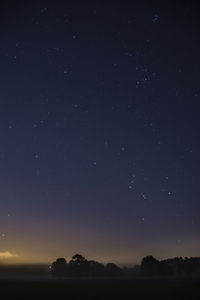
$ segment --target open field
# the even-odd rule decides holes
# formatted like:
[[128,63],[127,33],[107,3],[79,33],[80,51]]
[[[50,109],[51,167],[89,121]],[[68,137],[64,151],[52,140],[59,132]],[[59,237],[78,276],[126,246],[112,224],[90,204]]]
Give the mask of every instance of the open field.
[[144,299],[153,300],[157,299],[161,300],[174,299],[186,299],[191,300],[196,299],[200,299],[200,280],[186,280],[146,279],[124,280],[113,280],[109,279],[99,280],[86,280],[65,280],[61,281],[53,280],[33,281],[27,280],[1,280],[0,283],[1,299],[27,300],[36,299],[80,299],[103,299],[101,300],[110,299],[133,299],[137,300]]

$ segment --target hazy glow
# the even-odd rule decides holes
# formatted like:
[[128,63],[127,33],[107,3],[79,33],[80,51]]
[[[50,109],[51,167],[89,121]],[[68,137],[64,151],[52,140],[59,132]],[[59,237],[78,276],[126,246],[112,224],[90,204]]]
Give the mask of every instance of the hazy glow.
[[4,252],[0,252],[0,258],[6,259],[16,257],[18,256],[15,254],[10,253],[12,252],[6,251]]

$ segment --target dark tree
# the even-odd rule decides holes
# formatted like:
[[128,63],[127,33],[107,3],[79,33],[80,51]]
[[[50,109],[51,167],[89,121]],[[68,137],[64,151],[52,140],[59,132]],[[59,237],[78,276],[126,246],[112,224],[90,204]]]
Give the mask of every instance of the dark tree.
[[144,276],[156,276],[160,275],[160,265],[159,261],[152,256],[148,256],[142,259],[141,268],[141,274]]
[[85,277],[89,275],[89,263],[87,259],[80,254],[77,254],[73,256],[69,263],[69,269],[70,273],[72,276],[81,277]]
[[102,264],[96,261],[92,261],[94,260],[90,261],[89,262],[89,276],[92,277],[101,277],[105,276],[105,266]]
[[70,262],[71,263],[73,263],[77,265],[81,265],[87,262],[86,258],[84,257],[80,254],[75,254],[72,258]]
[[67,273],[67,263],[65,259],[66,258],[59,258],[54,262],[53,262],[51,266],[51,270],[53,277],[62,278],[62,277],[66,277]]
[[108,263],[106,266],[106,272],[107,276],[112,277],[117,277],[121,275],[122,273],[122,271],[118,266],[113,263]]

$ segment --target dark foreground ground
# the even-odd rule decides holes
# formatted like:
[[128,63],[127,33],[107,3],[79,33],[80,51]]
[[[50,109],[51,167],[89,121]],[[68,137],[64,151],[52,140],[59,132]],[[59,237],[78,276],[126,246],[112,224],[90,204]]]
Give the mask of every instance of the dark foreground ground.
[[67,280],[63,281],[49,280],[36,281],[24,280],[0,280],[0,299],[7,299],[20,300],[24,299],[28,300],[35,299],[74,299],[72,300],[79,299],[79,300],[86,299],[100,299],[104,300],[109,299],[133,299],[137,300],[144,299],[150,300],[155,299],[163,300],[168,299],[179,299],[196,300],[200,299],[200,280],[165,280],[156,279],[114,280],[107,280]]

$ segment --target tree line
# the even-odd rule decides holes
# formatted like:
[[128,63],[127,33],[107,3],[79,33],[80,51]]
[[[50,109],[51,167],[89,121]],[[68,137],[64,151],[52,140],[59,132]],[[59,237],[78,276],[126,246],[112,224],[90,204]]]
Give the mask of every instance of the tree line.
[[194,275],[200,276],[200,258],[182,258],[182,257],[170,259],[162,260],[160,261],[152,256],[147,256],[142,259],[140,266],[136,266],[131,268],[121,268],[113,263],[109,263],[105,265],[97,261],[92,260],[88,260],[80,254],[75,254],[72,258],[67,264],[66,258],[58,258],[50,267],[52,276],[55,278],[74,278],[87,277],[91,278],[96,277],[121,277],[144,276],[148,277],[157,276],[189,276]]
[[152,256],[147,256],[142,259],[141,265],[140,269],[141,275],[146,276],[179,276],[177,277],[184,276],[188,276],[195,275],[200,276],[200,257],[196,257],[186,258],[178,257],[170,259],[161,260],[161,261],[158,260]]
[[77,254],[72,257],[68,264],[65,258],[59,258],[54,262],[52,263],[51,268],[51,272],[54,277],[92,277],[113,276],[120,276],[121,274],[121,268],[120,268],[116,265],[112,263],[109,263],[106,265],[103,264],[93,260],[88,260],[83,256],[81,254]]

